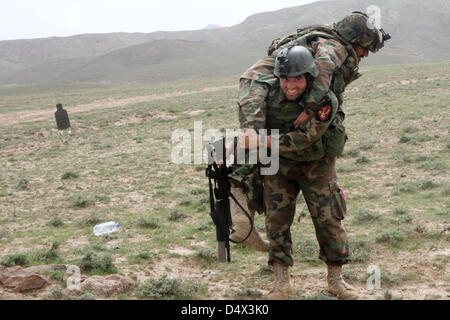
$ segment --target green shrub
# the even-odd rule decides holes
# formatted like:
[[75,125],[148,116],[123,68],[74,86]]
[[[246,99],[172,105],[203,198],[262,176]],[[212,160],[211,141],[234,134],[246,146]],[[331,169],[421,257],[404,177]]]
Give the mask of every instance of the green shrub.
[[389,230],[385,231],[380,235],[376,237],[376,242],[379,243],[388,243],[395,244],[404,240],[405,240],[405,237],[400,230],[394,229],[393,230]]
[[33,264],[48,264],[57,263],[61,262],[61,258],[59,256],[58,251],[57,251],[60,245],[60,241],[54,241],[52,244],[51,248],[47,250],[40,250],[31,254],[31,259],[33,262]]
[[420,135],[418,136],[417,137],[417,141],[422,142],[430,141],[435,139],[435,137],[434,136],[424,135]]
[[60,300],[64,298],[64,295],[62,289],[59,287],[55,287],[52,291],[50,295],[47,298],[47,299],[52,300]]
[[56,271],[51,271],[50,274],[49,273],[51,279],[56,281],[62,283],[64,282],[64,278],[66,274],[66,271],[64,270],[54,270]]
[[210,203],[210,199],[208,195],[202,195],[198,198],[198,202],[202,204],[208,204]]
[[422,162],[427,160],[429,158],[425,155],[406,155],[402,157],[402,161],[405,162],[409,163]]
[[64,226],[64,222],[63,221],[60,217],[56,216],[46,224],[54,227],[60,227]]
[[433,161],[428,161],[424,163],[417,167],[427,171],[430,170],[448,170],[448,165],[445,161],[441,160],[431,160]]
[[411,137],[403,135],[400,137],[400,138],[399,142],[402,143],[406,143],[410,141],[411,141]]
[[419,128],[415,127],[407,127],[403,129],[402,132],[405,133],[409,133],[409,134],[418,132],[419,130]]
[[98,195],[94,195],[94,200],[95,202],[108,203],[110,202],[110,197],[107,195],[100,194]]
[[405,143],[409,144],[416,145],[418,144],[416,139],[412,137],[404,135],[401,135],[401,136],[399,140],[400,143]]
[[15,253],[2,258],[0,262],[0,264],[6,266],[10,267],[13,266],[18,265],[22,266],[30,264],[30,260],[26,254],[20,253]]
[[89,217],[81,219],[78,223],[81,226],[93,226],[105,221],[105,219],[104,217],[100,217],[97,213],[93,212],[91,212]]
[[351,149],[346,151],[345,151],[343,155],[345,156],[343,157],[355,157],[359,156],[360,152],[358,149]]
[[77,173],[72,171],[68,171],[63,174],[62,173],[61,179],[65,180],[70,179],[74,179],[79,178],[80,175]]
[[213,228],[214,224],[210,218],[208,221],[204,221],[199,224],[196,225],[193,229],[193,230],[198,231],[204,231]]
[[141,216],[137,221],[137,225],[142,228],[145,228],[156,229],[160,227],[159,221],[152,217],[147,217]]
[[80,269],[83,273],[98,274],[108,274],[117,273],[117,269],[114,265],[112,256],[110,254],[106,253],[102,255],[98,255],[92,251],[90,251],[84,255],[79,262]]
[[398,222],[401,224],[404,224],[412,222],[413,218],[414,217],[410,214],[405,214],[407,215],[403,215],[399,218]]
[[396,296],[389,291],[385,291],[383,295],[384,299],[387,300],[402,300],[402,297]]
[[417,191],[417,185],[413,182],[400,182],[395,185],[393,190],[393,194],[397,195],[401,193],[416,193]]
[[396,207],[396,209],[395,207],[393,211],[394,213],[394,214],[398,215],[402,215],[407,214],[408,210],[407,208],[401,207]]
[[197,250],[196,257],[197,257],[208,262],[213,262],[217,261],[217,257],[216,252],[215,250],[202,248],[198,252]]
[[143,262],[141,261],[152,261],[152,260],[154,257],[156,255],[148,252],[143,252],[136,255],[129,256],[128,258],[128,262],[131,264],[139,264]]
[[21,190],[27,189],[29,185],[29,181],[25,178],[22,178],[17,185],[16,189]]
[[439,183],[436,183],[432,181],[428,180],[423,180],[425,181],[419,181],[418,184],[418,188],[422,190],[428,190],[433,189],[439,187]]
[[91,300],[97,300],[97,296],[95,294],[88,292],[86,292],[78,296],[72,297],[70,297],[70,300],[80,300],[84,301]]
[[136,292],[136,296],[140,298],[146,298],[144,297],[159,299],[187,300],[198,298],[198,296],[206,291],[205,287],[199,283],[177,279],[169,279],[166,274],[157,279],[150,279],[139,287]]
[[185,218],[186,216],[182,210],[177,208],[178,209],[172,209],[169,213],[168,220],[171,221],[177,221]]
[[370,163],[370,159],[364,155],[361,155],[356,158],[355,162],[359,164],[363,164]]
[[245,289],[240,289],[235,292],[234,295],[237,298],[241,299],[244,297],[262,298],[263,294],[261,291],[247,288],[243,288]]
[[95,201],[91,196],[84,194],[79,193],[74,195],[71,198],[72,201],[74,206],[80,208],[85,208],[91,206],[95,204]]
[[197,203],[195,206],[195,210],[198,212],[204,212],[208,210],[209,209],[205,204],[201,203]]
[[300,254],[300,260],[303,260],[309,263],[315,264],[319,264],[321,262],[318,258],[319,252],[319,247],[316,240],[314,239],[306,239],[302,238],[296,242],[294,246],[294,252]]
[[365,142],[361,142],[359,143],[359,147],[361,150],[365,150],[365,151],[373,149],[374,145],[374,142],[366,141]]
[[349,241],[350,255],[349,260],[353,262],[360,263],[364,263],[369,261],[370,260],[371,252],[369,244],[370,243],[366,240],[355,240],[353,241]]
[[205,188],[200,188],[196,187],[198,188],[194,188],[189,192],[193,195],[201,195],[209,193],[207,192],[209,191]]
[[441,194],[444,196],[450,196],[450,184],[447,184],[443,186],[442,189]]
[[304,300],[337,300],[337,298],[335,297],[331,297],[322,293],[317,293],[317,294],[304,298]]
[[193,204],[193,200],[188,198],[184,198],[186,199],[182,199],[178,204],[181,206],[188,206]]
[[428,231],[426,227],[422,224],[418,224],[414,229],[415,232],[422,235],[426,234]]
[[265,264],[262,264],[257,271],[252,274],[258,277],[263,277],[268,276],[273,274],[273,270],[272,269],[269,265]]
[[6,236],[8,233],[8,231],[2,228],[0,228],[0,239],[4,237],[6,237]]
[[357,209],[353,214],[353,218],[356,223],[361,224],[366,223],[370,223],[381,220],[381,218],[380,214],[371,212],[371,211],[364,209]]

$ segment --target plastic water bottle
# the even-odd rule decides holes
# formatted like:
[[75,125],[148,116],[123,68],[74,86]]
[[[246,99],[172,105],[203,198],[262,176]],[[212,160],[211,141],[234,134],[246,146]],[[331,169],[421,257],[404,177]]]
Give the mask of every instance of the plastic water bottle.
[[93,229],[93,231],[96,236],[100,236],[102,235],[111,233],[117,231],[117,230],[120,225],[120,224],[113,221],[109,221],[111,222],[108,222],[96,225]]

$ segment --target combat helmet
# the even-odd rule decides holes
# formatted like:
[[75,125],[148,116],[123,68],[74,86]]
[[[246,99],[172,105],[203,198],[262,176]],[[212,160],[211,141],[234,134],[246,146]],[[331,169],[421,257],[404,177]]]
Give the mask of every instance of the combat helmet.
[[366,14],[358,11],[354,11],[343,19],[333,25],[334,30],[347,41],[354,45],[359,45],[365,49],[375,53],[384,46],[384,41],[391,39],[390,35],[385,33],[383,29],[376,28],[371,22]]
[[277,55],[275,60],[274,75],[279,78],[286,78],[297,77],[308,72],[312,77],[316,77],[318,75],[318,71],[317,67],[314,62],[314,58],[311,53],[308,49],[302,46],[294,46],[282,49]]

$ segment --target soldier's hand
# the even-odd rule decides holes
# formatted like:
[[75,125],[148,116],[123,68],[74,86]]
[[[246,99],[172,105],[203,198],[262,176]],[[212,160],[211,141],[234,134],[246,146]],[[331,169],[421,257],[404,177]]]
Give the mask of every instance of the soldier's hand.
[[307,111],[303,111],[297,118],[294,122],[295,128],[296,129],[298,129],[300,126],[308,121],[309,117],[308,113],[305,112]]

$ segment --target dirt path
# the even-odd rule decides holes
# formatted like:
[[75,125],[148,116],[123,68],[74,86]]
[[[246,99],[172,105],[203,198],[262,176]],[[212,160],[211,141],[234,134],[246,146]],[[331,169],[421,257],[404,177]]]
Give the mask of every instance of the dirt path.
[[[94,109],[99,109],[119,107],[138,103],[164,99],[208,92],[213,92],[231,88],[237,88],[237,84],[232,86],[228,86],[212,87],[208,88],[203,91],[184,91],[172,93],[151,95],[143,96],[139,96],[121,99],[108,98],[106,99],[98,100],[88,104],[69,106],[66,108],[71,114],[81,112],[90,111]],[[0,126],[7,126],[25,122],[30,122],[48,119],[49,118],[53,118],[55,109],[49,110],[23,111],[9,113],[0,115]]]

